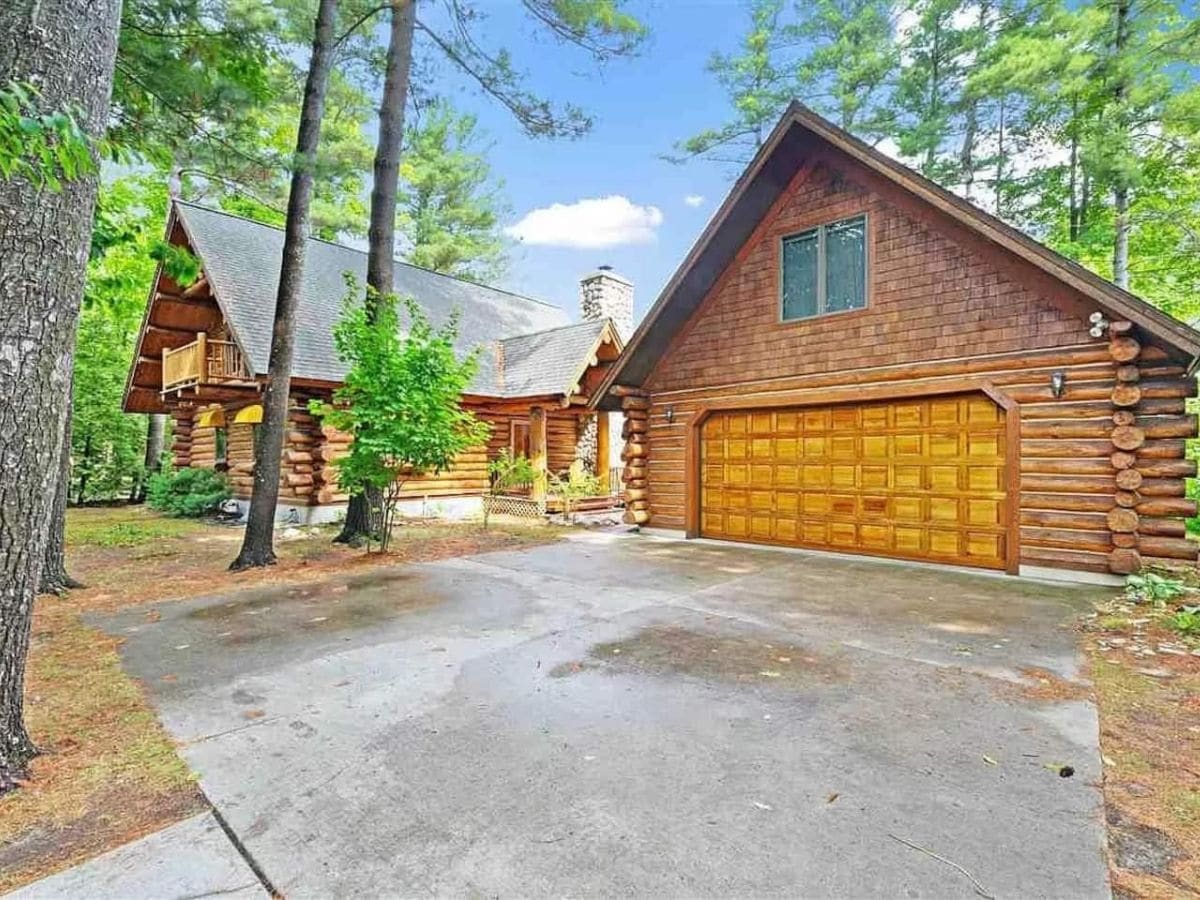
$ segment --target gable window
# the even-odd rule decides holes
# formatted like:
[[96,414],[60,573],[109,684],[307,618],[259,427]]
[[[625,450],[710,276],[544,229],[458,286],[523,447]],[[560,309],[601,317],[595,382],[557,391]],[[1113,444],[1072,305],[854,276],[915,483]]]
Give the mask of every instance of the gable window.
[[781,315],[784,322],[866,307],[866,217],[860,215],[782,238],[781,259]]

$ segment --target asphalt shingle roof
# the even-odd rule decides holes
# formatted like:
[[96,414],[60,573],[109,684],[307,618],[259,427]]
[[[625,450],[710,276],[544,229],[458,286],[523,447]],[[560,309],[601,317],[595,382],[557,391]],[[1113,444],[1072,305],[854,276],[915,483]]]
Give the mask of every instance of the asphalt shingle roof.
[[[460,313],[458,348],[463,354],[480,345],[479,370],[469,391],[490,396],[509,396],[561,392],[592,344],[578,350],[590,328],[598,335],[602,322],[588,322],[589,329],[570,327],[566,311],[545,302],[447,276],[397,261],[395,273],[396,293],[414,297],[436,325],[443,323],[456,308]],[[175,208],[213,289],[257,375],[267,373],[273,316],[284,237],[283,230],[202,206],[177,201]],[[334,351],[333,334],[345,293],[344,273],[349,271],[365,284],[367,253],[311,237],[307,245],[292,377],[338,382],[347,370]],[[520,337],[510,352],[505,349],[506,369],[518,377],[521,389],[515,390],[496,367],[495,342]]]
[[586,358],[592,351],[608,320],[586,321],[536,333],[507,338],[502,341],[504,393],[509,396],[527,396],[565,392],[572,386],[569,382],[577,375]]

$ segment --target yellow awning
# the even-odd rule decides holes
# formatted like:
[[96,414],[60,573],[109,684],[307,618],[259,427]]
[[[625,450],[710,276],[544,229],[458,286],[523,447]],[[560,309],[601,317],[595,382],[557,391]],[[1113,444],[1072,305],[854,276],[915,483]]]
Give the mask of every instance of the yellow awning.
[[224,409],[218,408],[201,411],[197,415],[195,421],[195,427],[221,427],[225,425]]
[[260,424],[263,420],[263,410],[261,404],[255,404],[239,409],[234,416],[234,423],[253,424]]

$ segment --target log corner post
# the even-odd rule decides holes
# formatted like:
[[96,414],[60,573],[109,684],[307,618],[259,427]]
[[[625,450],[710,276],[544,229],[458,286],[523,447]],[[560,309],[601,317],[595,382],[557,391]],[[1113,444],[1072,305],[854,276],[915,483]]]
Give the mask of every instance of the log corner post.
[[1184,518],[1196,515],[1196,502],[1186,498],[1186,477],[1195,472],[1195,462],[1182,458],[1184,450],[1171,448],[1172,439],[1195,437],[1198,428],[1195,416],[1160,415],[1162,410],[1143,400],[1142,377],[1143,349],[1129,321],[1114,321],[1110,326],[1110,354],[1116,366],[1112,400],[1113,407],[1111,440],[1114,448],[1110,458],[1115,474],[1114,506],[1107,515],[1113,548],[1108,556],[1108,568],[1113,574],[1126,575],[1138,572],[1143,566],[1184,561],[1196,563],[1197,546],[1187,539]]
[[624,467],[622,472],[623,494],[626,506],[625,522],[641,526],[647,524],[651,519],[648,480],[649,436],[649,413],[651,405],[648,393],[640,387],[616,386],[612,392],[620,398],[625,419],[621,434],[625,442],[622,457]]
[[538,501],[545,500],[548,490],[547,457],[547,422],[545,408],[538,406],[532,406],[529,411],[529,432],[530,462],[534,471],[534,476],[531,488],[531,499]]
[[600,411],[595,414],[596,436],[595,469],[601,493],[607,495],[611,491],[610,476],[610,413]]
[[1140,398],[1138,358],[1141,352],[1141,344],[1131,335],[1132,323],[1117,320],[1110,325],[1109,353],[1118,371],[1111,397],[1113,406],[1111,439],[1114,449],[1110,459],[1117,476],[1114,504],[1107,517],[1113,548],[1108,555],[1108,568],[1113,574],[1126,575],[1138,572],[1142,564],[1138,548],[1139,516],[1135,510],[1137,493],[1121,486],[1131,484],[1131,478],[1123,472],[1135,472],[1136,451],[1145,441],[1144,432],[1136,426],[1136,405]]

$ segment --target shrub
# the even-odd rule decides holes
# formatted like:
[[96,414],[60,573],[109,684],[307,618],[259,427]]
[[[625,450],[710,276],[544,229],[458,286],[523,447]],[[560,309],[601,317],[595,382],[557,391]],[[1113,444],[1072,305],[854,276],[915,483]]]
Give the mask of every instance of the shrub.
[[573,523],[577,504],[582,498],[599,495],[600,491],[600,481],[598,477],[587,472],[581,460],[576,459],[565,473],[550,475],[550,492],[559,496],[562,500],[564,521]]
[[1189,592],[1188,587],[1178,579],[1149,573],[1127,577],[1125,597],[1134,602],[1149,602],[1157,608],[1162,608],[1169,602]]
[[1200,637],[1200,606],[1185,606],[1174,614],[1168,621],[1169,627],[1186,636]]
[[172,516],[185,517],[199,517],[216,512],[222,503],[232,495],[224,478],[213,470],[197,468],[184,468],[157,474],[150,478],[147,489],[147,501],[152,507]]

